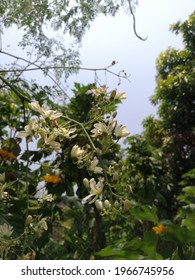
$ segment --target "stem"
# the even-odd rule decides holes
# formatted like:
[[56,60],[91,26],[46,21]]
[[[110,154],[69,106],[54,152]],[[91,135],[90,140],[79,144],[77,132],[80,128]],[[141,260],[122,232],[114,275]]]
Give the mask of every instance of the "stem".
[[82,128],[86,135],[90,143],[92,148],[93,148],[93,150],[97,152],[97,150],[91,138],[83,125],[83,124],[67,116],[64,116],[62,117],[78,125]]
[[[27,174],[28,176],[29,162],[30,164],[29,159],[29,151],[28,142],[26,138],[26,145],[27,157],[26,170],[25,175],[26,191],[26,202],[27,206],[26,209],[26,213],[25,217],[26,217],[25,221],[24,232],[24,240],[23,253],[24,255],[25,248],[26,243],[27,245],[28,232],[26,230],[26,220],[28,216],[29,206],[29,189],[28,178]],[[23,99],[23,105],[24,119],[24,123],[26,119],[25,108],[25,103]]]

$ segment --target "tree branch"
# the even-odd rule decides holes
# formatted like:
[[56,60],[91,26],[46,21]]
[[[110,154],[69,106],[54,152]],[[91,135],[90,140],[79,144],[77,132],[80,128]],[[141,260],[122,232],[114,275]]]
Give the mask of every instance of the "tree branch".
[[[5,54],[3,55],[7,55],[14,58],[18,60],[21,60],[27,63],[28,63],[28,64],[25,69],[15,70],[11,69],[13,70],[7,70],[7,72],[5,73],[12,72],[16,72],[14,71],[22,72],[22,73],[29,70],[26,68],[30,66],[28,65],[33,65],[38,68],[37,71],[38,69],[42,70],[39,65],[35,63],[21,57],[13,55],[13,54],[8,53],[1,50],[0,49],[0,53]],[[48,77],[55,83],[68,99],[70,99],[66,92],[63,89],[50,74],[47,74]],[[0,72],[1,73],[4,73],[2,72],[1,71],[0,69]]]
[[22,100],[20,101],[24,101],[31,102],[31,100],[26,97],[21,93],[11,84],[5,79],[0,75],[0,80],[2,80],[9,88],[15,92],[17,96]]
[[[92,71],[96,72],[99,71],[105,71],[119,78],[127,79],[128,81],[128,77],[124,71],[120,71],[118,74],[108,69],[114,65],[112,64],[106,67],[100,68],[90,68],[84,67],[66,66],[46,66],[42,67],[40,66],[32,68],[24,69],[6,69],[0,70],[0,73],[6,73],[21,72],[25,72],[41,70],[58,69],[73,69],[77,70]],[[123,74],[120,73],[122,72]]]
[[148,37],[148,36],[145,38],[141,38],[143,37],[139,36],[136,30],[136,20],[135,15],[133,11],[132,5],[131,4],[131,0],[128,0],[128,1],[130,12],[133,18],[133,27],[134,33],[136,36],[138,38],[143,41],[146,41]]

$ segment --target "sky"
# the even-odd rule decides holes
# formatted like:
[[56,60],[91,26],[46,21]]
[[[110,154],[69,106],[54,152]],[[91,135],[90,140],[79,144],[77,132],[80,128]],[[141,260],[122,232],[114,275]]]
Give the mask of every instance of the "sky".
[[[130,82],[123,79],[118,87],[118,80],[115,76],[109,75],[105,76],[104,72],[98,73],[99,83],[103,85],[105,82],[110,90],[115,89],[126,92],[127,98],[119,108],[118,113],[118,119],[119,123],[124,124],[132,134],[141,133],[142,129],[142,122],[144,118],[151,114],[155,114],[157,108],[150,104],[149,97],[154,93],[156,84],[155,79],[156,71],[155,66],[156,60],[159,54],[170,46],[178,49],[182,49],[182,44],[181,37],[173,34],[169,31],[170,24],[174,23],[180,20],[184,21],[195,9],[195,0],[139,0],[139,5],[136,9],[136,19],[137,33],[142,37],[148,37],[146,41],[139,40],[134,34],[132,17],[128,13],[120,12],[116,17],[110,17],[100,16],[91,24],[91,28],[87,31],[82,41],[80,51],[80,55],[83,67],[100,68],[110,65],[113,60],[119,62],[111,70],[117,73],[121,70],[125,70],[126,73],[130,75]],[[11,45],[6,50],[14,54],[23,56],[14,45],[19,39],[20,33],[13,29],[5,31],[2,37],[3,46]],[[78,75],[74,75],[69,78],[67,82],[67,91],[71,94],[74,82],[79,82],[85,85],[94,82],[94,72],[86,71],[80,71]],[[5,57],[1,58],[0,64],[5,63]],[[36,75],[34,71],[33,75]]]
[[[175,35],[169,31],[170,24],[174,23],[180,20],[184,21],[195,9],[195,0],[139,0],[139,5],[136,10],[135,14],[136,18],[137,31],[140,36],[144,38],[148,36],[147,41],[141,41],[134,35],[132,25],[132,17],[124,13],[120,13],[115,17],[99,17],[92,25],[90,29],[83,38],[82,47],[80,51],[82,64],[83,66],[96,68],[108,66],[114,59],[119,63],[111,69],[117,73],[121,70],[125,70],[130,76],[130,82],[123,80],[120,86],[118,86],[118,80],[115,76],[107,75],[107,81],[103,72],[100,76],[102,84],[107,83],[109,89],[117,88],[120,91],[125,91],[127,98],[119,108],[118,117],[119,122],[126,125],[131,134],[141,133],[142,129],[142,122],[144,118],[151,114],[155,114],[157,108],[150,104],[149,97],[154,93],[156,84],[155,80],[156,70],[155,66],[156,60],[159,54],[170,46],[178,49],[182,49],[182,42],[181,37]],[[85,82],[92,82],[94,78],[94,73],[81,71],[79,75],[71,77],[71,81],[77,81],[85,84]]]

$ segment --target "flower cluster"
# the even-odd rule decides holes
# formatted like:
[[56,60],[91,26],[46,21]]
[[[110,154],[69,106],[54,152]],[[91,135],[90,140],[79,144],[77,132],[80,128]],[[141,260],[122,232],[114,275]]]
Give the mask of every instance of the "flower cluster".
[[88,180],[86,177],[83,181],[83,184],[84,182],[85,186],[89,186],[90,188],[90,194],[83,199],[85,201],[86,201],[91,198],[93,199],[89,202],[90,204],[96,201],[101,195],[103,190],[104,184],[104,178],[100,178],[97,184],[94,178],[91,178],[88,182]]
[[[107,87],[104,86],[90,90],[85,93],[92,96],[94,106],[88,112],[91,118],[90,122],[86,122],[81,123],[61,113],[47,108],[45,104],[41,107],[36,101],[29,104],[30,108],[40,115],[30,120],[29,124],[25,126],[24,131],[19,132],[18,138],[28,137],[29,141],[33,137],[41,140],[44,148],[50,148],[57,152],[63,147],[62,142],[68,138],[70,147],[65,148],[73,162],[79,169],[83,168],[86,175],[83,182],[89,194],[82,200],[90,204],[95,203],[96,208],[102,213],[109,213],[114,205],[113,196],[119,197],[115,192],[117,189],[116,185],[120,186],[119,180],[121,172],[123,172],[122,164],[115,160],[107,158],[107,154],[114,155],[118,140],[131,134],[124,125],[118,123],[116,119],[115,104],[126,97],[124,92],[117,94],[116,90],[107,93]],[[49,174],[40,178],[49,183],[56,185],[60,183],[62,179],[58,176]],[[107,112],[111,103],[112,111]],[[59,119],[67,120],[63,124]]]
[[118,125],[116,120],[113,119],[107,123],[109,124],[107,126],[105,123],[99,122],[94,124],[94,128],[91,130],[92,136],[93,138],[97,138],[103,134],[112,135],[112,133],[119,139],[123,137],[125,137],[129,135],[130,133],[126,128],[126,127],[122,125]]
[[62,113],[53,110],[47,109],[45,104],[41,107],[38,102],[33,102],[29,104],[29,106],[32,110],[40,114],[37,118],[34,118],[30,120],[29,124],[25,126],[24,131],[20,131],[18,135],[16,136],[19,138],[29,137],[29,142],[32,138],[33,137],[37,139],[40,138],[45,148],[49,147],[50,148],[57,152],[61,149],[61,145],[59,139],[62,138],[71,138],[77,136],[73,133],[75,133],[75,128],[65,128],[61,126],[58,125],[57,121],[62,115]]
[[43,233],[43,232],[48,230],[47,219],[46,217],[42,218],[41,216],[37,216],[33,218],[31,215],[28,215],[26,219],[26,224],[31,230],[32,228],[34,232],[40,237]]

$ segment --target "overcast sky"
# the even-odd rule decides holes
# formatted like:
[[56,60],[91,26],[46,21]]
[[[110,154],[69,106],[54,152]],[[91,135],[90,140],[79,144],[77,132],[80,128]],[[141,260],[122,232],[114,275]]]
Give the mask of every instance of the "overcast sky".
[[[120,123],[126,125],[131,134],[140,133],[142,129],[141,123],[145,117],[156,112],[156,108],[151,105],[148,98],[154,93],[155,85],[155,77],[156,73],[155,66],[156,59],[159,54],[170,46],[177,48],[182,48],[182,44],[180,36],[173,35],[169,30],[169,25],[179,20],[185,21],[191,13],[195,10],[195,0],[139,0],[139,5],[136,10],[137,33],[143,37],[149,36],[146,41],[142,41],[137,38],[133,32],[132,23],[132,17],[122,12],[115,17],[105,17],[101,16],[94,21],[84,37],[80,51],[81,55],[82,66],[96,68],[108,66],[114,59],[119,63],[111,69],[116,72],[124,69],[130,76],[130,82],[123,80],[120,86],[118,86],[118,80],[115,76],[107,75],[107,80],[104,73],[99,74],[100,83],[107,84],[110,90],[116,88],[120,91],[126,91],[127,98],[120,107],[118,117]],[[14,45],[19,38],[20,34],[13,27],[12,30],[7,30],[2,37],[3,48],[8,51],[14,54],[23,56]],[[82,71],[77,75],[72,76],[68,81],[68,90],[70,93],[73,86],[73,82],[79,82],[85,84],[94,82],[94,73]],[[5,63],[5,57],[1,57],[0,64]],[[12,45],[7,48],[7,44]],[[35,71],[31,76],[35,75]]]
[[[147,116],[156,112],[156,108],[151,105],[148,98],[154,93],[155,85],[155,77],[156,73],[155,64],[157,56],[164,50],[171,46],[177,48],[182,48],[181,36],[176,36],[169,31],[170,24],[174,23],[179,20],[186,20],[191,13],[195,10],[195,0],[139,0],[139,5],[136,10],[136,15],[137,31],[140,36],[144,37],[148,36],[147,41],[142,41],[135,37],[132,27],[132,18],[122,12],[114,18],[108,17],[100,17],[93,23],[90,29],[86,34],[83,40],[81,51],[82,66],[97,67],[101,67],[109,65],[113,60],[117,60],[119,64],[112,69],[118,71],[123,69],[130,74],[130,83],[123,80],[120,86],[117,86],[118,82],[117,78],[111,76],[107,76],[107,82],[110,89],[115,88],[126,92],[127,98],[120,107],[118,117],[121,123],[126,125],[133,135],[142,131],[141,121]],[[93,81],[94,77],[94,73],[79,72],[80,74],[70,80],[76,80],[83,83]],[[106,81],[102,73],[102,84]]]

